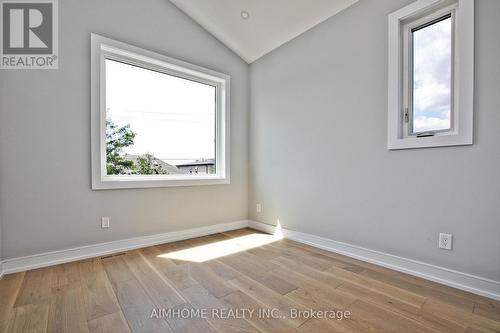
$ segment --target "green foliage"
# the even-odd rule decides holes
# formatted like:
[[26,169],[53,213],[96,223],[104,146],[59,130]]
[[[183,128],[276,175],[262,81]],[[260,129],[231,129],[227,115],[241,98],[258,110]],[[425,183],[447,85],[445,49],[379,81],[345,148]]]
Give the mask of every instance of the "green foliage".
[[147,153],[143,155],[138,157],[136,163],[136,173],[142,175],[153,175],[168,174],[168,172],[163,169],[155,160],[153,155],[149,153]]
[[148,153],[138,157],[136,162],[126,158],[123,149],[133,145],[136,134],[131,130],[130,125],[119,127],[110,120],[106,120],[106,161],[107,175],[114,175],[133,174],[142,175],[154,175],[167,174],[168,172],[161,167],[152,154]]
[[123,149],[134,144],[134,139],[136,135],[130,128],[130,125],[119,127],[110,120],[106,120],[106,160],[107,174],[112,175],[127,174],[129,170],[134,169],[134,162],[130,160],[125,159],[123,155]]

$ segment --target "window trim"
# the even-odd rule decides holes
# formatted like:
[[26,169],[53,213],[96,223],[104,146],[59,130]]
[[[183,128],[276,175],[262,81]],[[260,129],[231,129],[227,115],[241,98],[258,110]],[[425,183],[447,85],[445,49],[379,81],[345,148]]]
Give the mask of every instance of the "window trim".
[[[207,185],[230,184],[230,138],[229,134],[230,124],[229,118],[230,100],[230,76],[205,68],[108,38],[92,33],[91,38],[91,150],[92,190],[130,188],[142,188]],[[190,175],[107,175],[106,168],[106,138],[105,69],[105,59],[110,59],[194,81],[211,85],[216,87],[216,175]]]
[[[473,109],[474,71],[474,0],[419,0],[389,15],[388,22],[389,37],[388,58],[388,139],[387,146],[389,150],[460,145],[468,145],[473,143]],[[452,65],[452,102],[451,129],[444,131],[433,131],[433,136],[421,137],[409,133],[409,123],[405,123],[405,110],[408,100],[409,79],[407,75],[410,60],[406,59],[409,54],[408,36],[404,36],[414,24],[418,26],[434,17],[444,16],[447,12],[451,12],[454,20],[453,34]]]

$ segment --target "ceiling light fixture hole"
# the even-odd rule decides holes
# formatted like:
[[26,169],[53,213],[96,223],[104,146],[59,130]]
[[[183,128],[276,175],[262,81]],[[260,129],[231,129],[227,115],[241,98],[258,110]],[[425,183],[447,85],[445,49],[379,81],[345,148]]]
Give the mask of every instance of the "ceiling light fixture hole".
[[250,14],[246,11],[241,11],[240,14],[241,18],[245,20],[248,20],[250,18]]

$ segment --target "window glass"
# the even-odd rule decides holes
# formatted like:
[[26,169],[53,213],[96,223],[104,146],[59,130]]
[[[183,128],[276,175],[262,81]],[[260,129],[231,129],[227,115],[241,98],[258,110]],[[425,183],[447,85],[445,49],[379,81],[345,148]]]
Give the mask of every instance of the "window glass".
[[206,84],[109,59],[105,59],[106,113],[106,171],[108,175],[197,175],[202,173],[192,172],[192,167],[196,166],[206,174],[216,174],[216,87]]
[[450,15],[431,24],[412,30],[413,44],[413,58],[412,115],[411,131],[415,133],[431,131],[446,130],[451,128],[452,98],[451,90],[452,84],[451,72],[452,70],[452,19]]

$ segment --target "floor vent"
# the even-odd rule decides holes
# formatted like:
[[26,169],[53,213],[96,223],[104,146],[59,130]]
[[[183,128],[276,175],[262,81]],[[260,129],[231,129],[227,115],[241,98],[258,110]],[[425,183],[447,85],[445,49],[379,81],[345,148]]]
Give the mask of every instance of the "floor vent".
[[124,253],[119,253],[106,256],[100,257],[101,260],[106,259],[107,259],[120,256],[126,255],[126,252],[122,252]]

